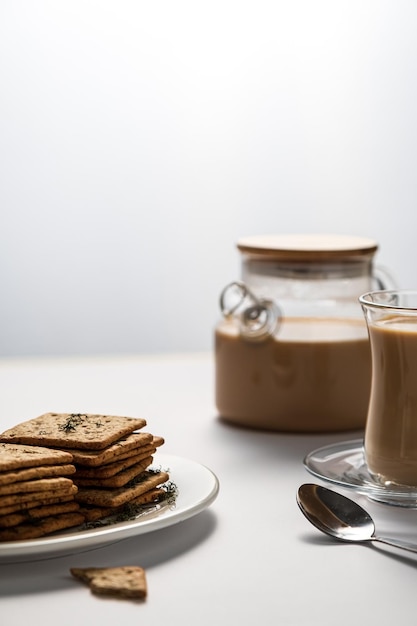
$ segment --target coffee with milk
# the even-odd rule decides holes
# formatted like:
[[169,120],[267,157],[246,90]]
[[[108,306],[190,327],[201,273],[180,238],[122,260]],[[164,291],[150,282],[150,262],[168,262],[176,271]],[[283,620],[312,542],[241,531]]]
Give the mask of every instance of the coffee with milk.
[[[417,310],[403,309],[401,314],[395,313],[395,306],[387,305],[386,314],[381,313],[381,309],[367,313],[369,333],[372,351],[372,366],[373,372],[371,393],[365,435],[365,455],[368,469],[380,483],[393,483],[417,487]],[[374,298],[380,298],[385,296],[376,294]],[[417,305],[417,293],[413,305]]]
[[217,327],[215,337],[216,379],[216,404],[221,415],[229,421],[270,430],[278,429],[289,431],[345,430],[364,427],[368,403],[371,375],[371,363],[369,345],[366,327],[362,320],[298,318],[285,318],[278,334],[259,342],[252,342],[241,337],[235,324],[225,321]]

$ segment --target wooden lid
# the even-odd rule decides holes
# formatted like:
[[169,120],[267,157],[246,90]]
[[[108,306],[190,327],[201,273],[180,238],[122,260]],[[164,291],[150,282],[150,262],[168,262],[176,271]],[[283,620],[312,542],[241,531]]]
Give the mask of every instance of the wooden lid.
[[240,252],[259,258],[287,261],[323,261],[370,255],[374,254],[378,247],[377,243],[371,239],[361,237],[326,234],[291,234],[287,235],[275,235],[255,236],[242,238],[236,243]]

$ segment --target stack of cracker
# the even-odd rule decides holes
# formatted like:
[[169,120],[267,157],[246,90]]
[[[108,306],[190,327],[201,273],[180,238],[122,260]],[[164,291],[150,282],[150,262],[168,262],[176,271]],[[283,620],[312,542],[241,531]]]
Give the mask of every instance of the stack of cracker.
[[68,453],[75,468],[72,480],[76,488],[75,500],[79,506],[79,513],[83,515],[83,521],[95,521],[113,514],[117,514],[128,505],[138,505],[148,502],[156,501],[162,492],[160,486],[170,478],[167,472],[150,470],[154,453],[164,442],[163,438],[139,431],[146,425],[145,419],[92,414],[47,413],[20,424],[0,434],[0,442],[15,443],[51,448]]
[[63,529],[80,525],[84,520],[84,516],[79,512],[80,506],[75,500],[77,489],[71,478],[75,473],[75,467],[72,463],[72,454],[37,446],[31,446],[9,443],[0,443],[0,540],[9,541],[36,538]]

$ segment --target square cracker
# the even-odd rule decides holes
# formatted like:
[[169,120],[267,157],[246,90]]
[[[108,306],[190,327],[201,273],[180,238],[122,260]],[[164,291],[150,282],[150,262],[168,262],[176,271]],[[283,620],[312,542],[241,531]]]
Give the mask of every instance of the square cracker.
[[[121,515],[124,522],[127,514],[130,518],[130,514],[135,517],[140,508],[144,505],[157,503],[166,496],[166,491],[161,488],[154,488],[138,496],[126,504],[116,508],[106,507],[108,508],[85,505],[80,505],[80,511],[84,516],[86,522],[94,522],[98,520],[102,520],[107,517],[111,517]],[[138,511],[131,510],[130,506],[137,507]],[[128,511],[125,507],[129,507]]]
[[45,505],[52,505],[58,503],[64,503],[73,502],[75,493],[73,492],[60,495],[51,496],[45,492],[45,495],[41,496],[34,500],[22,502],[17,497],[14,502],[16,503],[5,506],[1,503],[0,512],[0,516],[8,515],[15,512],[24,511],[37,507]]
[[153,446],[143,446],[143,451],[142,448],[132,451],[132,453],[118,461],[101,466],[95,467],[77,466],[76,471],[76,476],[77,480],[80,478],[85,478],[102,479],[111,477],[128,468],[146,459],[157,451]]
[[169,474],[161,471],[156,474],[149,472],[145,472],[146,478],[134,485],[129,487],[125,487],[110,489],[79,488],[78,492],[75,497],[76,501],[82,504],[86,504],[104,507],[118,507],[130,501],[149,490],[159,486],[169,479]]
[[2,501],[4,495],[15,494],[19,496],[24,493],[37,492],[42,492],[49,493],[55,489],[66,488],[70,489],[73,484],[72,479],[64,477],[58,476],[59,477],[45,478],[16,482],[9,484],[0,485],[0,502]]
[[74,500],[66,503],[59,503],[48,505],[40,506],[25,510],[5,515],[0,515],[0,528],[16,526],[23,523],[28,522],[53,515],[77,511],[80,509],[79,505]]
[[73,457],[69,452],[57,450],[52,450],[46,447],[31,445],[24,445],[13,443],[6,443],[4,442],[0,444],[0,472],[8,471],[25,468],[36,467],[46,465],[52,465],[72,463]]
[[146,423],[146,419],[94,414],[47,413],[35,418],[31,419],[5,431],[0,436],[0,442],[45,446],[49,447],[99,450],[103,449],[136,430],[141,429]]
[[46,497],[50,499],[69,495],[73,496],[77,493],[78,489],[71,481],[67,481],[71,483],[69,486],[64,486],[57,488],[32,492],[16,494],[1,495],[1,506],[2,508],[14,505],[21,505],[28,502],[38,502]]
[[152,462],[152,455],[112,476],[105,478],[77,478],[76,483],[79,488],[84,487],[95,487],[99,488],[116,487],[122,487],[145,471]]
[[57,531],[81,525],[84,521],[83,515],[78,512],[72,512],[48,517],[38,520],[34,523],[25,523],[9,528],[0,529],[0,541],[10,541],[31,539],[45,536]]
[[11,485],[9,484],[28,480],[61,476],[68,476],[74,474],[76,470],[75,466],[71,464],[66,464],[64,465],[59,465],[41,466],[33,468],[18,469],[14,471],[0,472],[0,485]]
[[100,595],[108,595],[126,598],[144,599],[147,595],[147,586],[145,570],[137,566],[118,566],[120,567],[80,568],[71,568],[70,571],[74,577],[86,583],[90,588],[93,593]]
[[[132,454],[141,447],[151,444],[155,447],[163,444],[158,441],[164,442],[161,437],[154,438],[151,433],[133,433],[128,436],[123,438],[107,447],[106,449],[98,451],[88,450],[80,450],[70,449],[75,464],[90,467],[101,466],[121,459]],[[156,438],[156,443],[153,442]]]

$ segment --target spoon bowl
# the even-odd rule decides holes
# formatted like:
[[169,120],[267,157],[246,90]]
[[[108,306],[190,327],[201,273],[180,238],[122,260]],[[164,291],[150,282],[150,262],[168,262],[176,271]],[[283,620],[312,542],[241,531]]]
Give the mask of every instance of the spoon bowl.
[[307,519],[319,530],[339,540],[347,542],[371,542],[376,541],[413,552],[417,552],[417,546],[400,541],[376,536],[374,522],[369,514],[357,503],[339,493],[322,486],[314,484],[304,484],[299,487],[297,494],[297,502],[300,509]]

